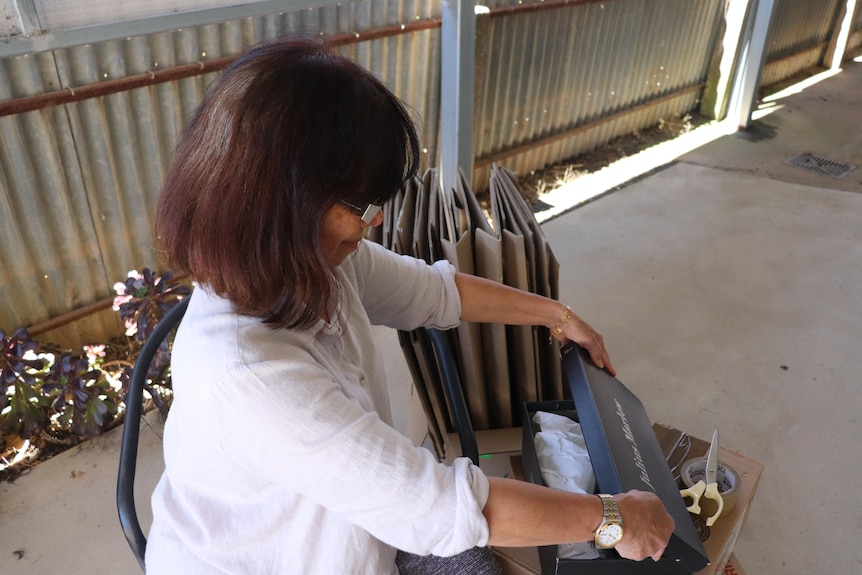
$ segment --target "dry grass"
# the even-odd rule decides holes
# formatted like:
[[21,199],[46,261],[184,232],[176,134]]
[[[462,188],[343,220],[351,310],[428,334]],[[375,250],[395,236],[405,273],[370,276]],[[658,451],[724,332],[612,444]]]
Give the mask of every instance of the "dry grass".
[[552,165],[522,177],[519,182],[520,191],[529,204],[537,203],[542,195],[576,180],[580,177],[604,168],[616,161],[634,154],[656,144],[673,139],[690,131],[695,127],[710,122],[705,117],[686,115],[668,120],[660,120],[656,126],[616,138],[600,148]]

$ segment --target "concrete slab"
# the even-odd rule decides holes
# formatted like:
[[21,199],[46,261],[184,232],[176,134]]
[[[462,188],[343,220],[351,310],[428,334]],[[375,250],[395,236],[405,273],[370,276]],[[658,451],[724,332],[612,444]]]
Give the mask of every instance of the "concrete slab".
[[[766,467],[747,527],[735,552],[750,572],[777,573],[858,572],[858,556],[852,552],[862,509],[852,494],[862,489],[862,474],[855,454],[860,437],[858,417],[862,404],[856,381],[862,370],[862,356],[855,351],[862,340],[862,316],[857,311],[862,300],[862,195],[777,181],[748,174],[679,163],[542,226],[555,250],[561,265],[561,298],[603,331],[620,377],[644,402],[650,417],[704,438],[720,428],[722,445],[763,462]],[[826,532],[835,536],[827,544]]]
[[[11,483],[0,483],[0,565],[3,575],[139,575],[140,571],[120,528],[115,500],[118,459],[122,428],[116,428],[101,436],[81,444],[33,468],[30,473]],[[147,413],[141,429],[136,485],[136,505],[142,527],[147,531],[152,521],[149,498],[164,467],[161,450],[162,426],[158,413]]]
[[[747,129],[732,136],[719,139],[684,156],[686,162],[728,170],[741,171],[777,180],[856,192],[862,192],[862,134],[858,117],[859,90],[862,84],[859,62],[848,61],[841,71],[826,72],[764,99],[753,116],[754,120]],[[855,165],[856,169],[840,179],[835,179],[786,164],[785,161],[802,152],[806,152],[834,162]]]

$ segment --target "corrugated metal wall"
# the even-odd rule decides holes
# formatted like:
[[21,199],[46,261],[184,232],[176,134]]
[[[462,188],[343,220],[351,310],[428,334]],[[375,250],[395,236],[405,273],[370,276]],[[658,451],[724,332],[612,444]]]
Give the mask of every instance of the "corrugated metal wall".
[[[176,136],[217,73],[210,73],[0,118],[0,312],[0,327],[10,330],[22,325],[31,325],[112,297],[112,283],[125,278],[127,270],[159,266],[151,244],[151,214],[161,181],[169,163]],[[374,1],[255,17],[0,60],[0,101],[84,86],[191,63],[235,55],[251,44],[298,30],[318,30],[334,36],[439,17],[439,2]],[[424,129],[426,156],[436,158],[439,80],[439,30],[432,29],[344,46],[343,51],[381,77],[432,129]],[[108,310],[47,333],[43,337],[70,345],[103,340],[121,331],[115,312]]]
[[841,9],[846,0],[776,0],[769,36],[769,43],[766,60],[761,77],[761,90],[778,83],[817,66],[824,66],[824,59],[833,36],[837,34]]
[[[368,0],[321,8],[269,14],[0,59],[0,110],[6,101],[52,93],[66,95],[142,75],[146,77],[189,65],[196,70],[184,77],[26,111],[0,117],[0,328],[37,324],[38,329],[52,328],[51,318],[79,309],[86,318],[46,333],[44,338],[70,345],[102,340],[121,331],[115,314],[109,310],[87,316],[89,310],[104,310],[114,281],[122,280],[129,268],[158,267],[150,239],[150,214],[177,135],[219,68],[199,74],[196,66],[227,60],[255,42],[308,28],[332,35],[359,35],[341,50],[380,77],[415,111],[423,139],[425,165],[436,165],[439,155],[440,1]],[[722,25],[726,0],[549,0],[524,4],[519,0],[487,1],[490,12],[477,22],[477,79],[473,188],[486,187],[490,163],[498,162],[522,174],[594,149],[617,136],[657,124],[659,120],[697,110]],[[791,41],[796,33],[815,45],[829,34],[827,12],[834,13],[837,0],[823,2],[788,0],[777,5],[784,14],[774,40],[785,39],[776,57],[811,48]]]
[[597,148],[615,137],[658,124],[659,120],[697,110],[723,16],[724,0],[632,0],[628,1],[559,3],[552,9],[492,11],[486,26],[478,22],[478,44],[487,58],[477,63],[478,90],[474,137],[475,170],[473,176],[474,188],[480,189],[487,184],[491,162],[496,162],[522,174]]

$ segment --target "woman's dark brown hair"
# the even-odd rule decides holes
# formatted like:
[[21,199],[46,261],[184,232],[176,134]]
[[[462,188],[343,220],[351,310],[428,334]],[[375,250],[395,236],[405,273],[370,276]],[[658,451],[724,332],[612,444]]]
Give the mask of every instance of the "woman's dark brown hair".
[[392,197],[405,180],[416,175],[419,153],[418,138],[410,117],[398,99],[366,70],[331,51],[322,39],[292,38],[257,46],[238,58],[214,83],[182,133],[158,201],[156,219],[156,241],[169,268],[184,273],[231,301],[240,313],[257,316],[279,327],[306,327],[334,310],[335,279],[320,246],[320,227],[325,211],[341,199],[356,205],[380,203]]

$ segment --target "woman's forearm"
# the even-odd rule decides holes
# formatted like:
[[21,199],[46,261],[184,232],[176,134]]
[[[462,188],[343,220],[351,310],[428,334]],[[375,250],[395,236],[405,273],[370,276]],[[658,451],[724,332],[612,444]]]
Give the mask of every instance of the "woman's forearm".
[[566,307],[561,303],[540,295],[520,290],[483,278],[466,274],[458,273],[455,279],[461,297],[462,309],[461,320],[466,321],[484,323],[502,323],[512,325],[543,325],[551,328],[566,311]]
[[602,506],[599,498],[593,495],[575,494],[547,488],[526,482],[496,477],[489,477],[490,491],[488,500],[483,511],[489,525],[490,534],[489,545],[513,547],[558,544],[592,540],[594,531],[602,519]]
[[[602,519],[603,513],[601,501],[596,495],[577,494],[548,488],[521,481],[489,476],[489,498],[482,512],[489,524],[489,545],[511,547],[548,545],[591,541]],[[655,493],[632,490],[628,492],[614,495],[624,526],[623,538],[615,547],[620,556],[639,561],[651,556],[656,561],[661,558],[675,527],[673,520]]]

